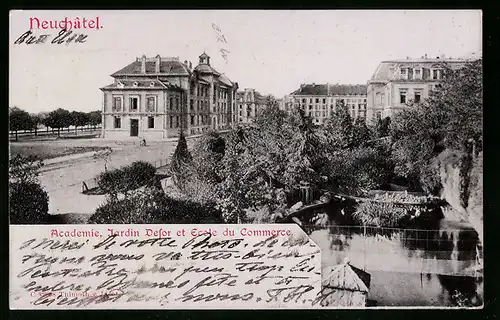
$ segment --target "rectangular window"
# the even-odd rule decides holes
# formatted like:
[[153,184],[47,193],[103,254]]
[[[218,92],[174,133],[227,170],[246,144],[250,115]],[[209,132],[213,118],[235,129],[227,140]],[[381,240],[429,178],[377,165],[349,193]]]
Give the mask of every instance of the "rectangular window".
[[179,116],[176,116],[176,119],[175,128],[178,128],[179,126]]
[[302,103],[306,104],[304,103],[306,103],[306,99],[304,97],[302,100]]
[[131,97],[129,98],[130,104],[130,110],[132,111],[136,111],[138,110],[139,102],[139,98],[137,97]]
[[400,72],[401,79],[407,79],[408,75],[407,70],[406,68],[402,68],[401,67]]
[[112,107],[113,111],[121,111],[122,109],[122,97],[113,97],[113,103]]
[[195,125],[195,117],[193,114],[191,117],[191,125]]
[[179,102],[179,98],[177,97],[176,96],[175,103],[175,107],[176,111],[178,111],[180,106]]
[[326,99],[324,97],[323,99],[323,104],[327,103],[326,102]]
[[401,104],[405,104],[406,102],[406,93],[405,91],[401,91],[400,94],[400,102]]
[[414,71],[415,79],[422,79],[422,74],[421,69],[415,69]]
[[173,128],[173,116],[170,116],[169,127],[172,128]]
[[421,100],[421,92],[415,92],[415,100],[414,98],[415,103],[419,103]]
[[173,110],[173,97],[170,97],[169,102],[169,109],[172,110]]
[[147,112],[156,112],[156,98],[154,97],[148,97],[147,100]]
[[430,70],[432,71],[432,79],[434,80],[441,79],[441,70],[437,69]]
[[380,111],[376,113],[376,118],[377,120],[381,120],[382,118],[382,114]]
[[121,128],[121,118],[119,117],[114,117],[114,128],[117,129]]
[[192,99],[190,99],[190,110],[193,111],[194,111],[194,100]]
[[319,103],[319,99],[317,97],[315,100],[315,103]]
[[152,116],[148,117],[148,128],[154,128],[154,124],[155,120],[154,122],[154,117],[150,117]]

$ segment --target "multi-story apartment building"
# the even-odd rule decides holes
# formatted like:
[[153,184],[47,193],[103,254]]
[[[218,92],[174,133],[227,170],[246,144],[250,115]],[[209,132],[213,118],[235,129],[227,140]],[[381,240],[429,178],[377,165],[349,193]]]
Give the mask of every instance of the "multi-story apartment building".
[[343,103],[347,106],[350,113],[353,118],[361,118],[366,119],[367,102],[366,91],[366,85],[346,85],[316,84],[302,84],[299,89],[291,93],[287,101],[289,107],[292,99],[294,107],[300,107],[312,118],[315,124],[322,124],[334,113],[337,103]]
[[252,88],[245,88],[244,91],[238,91],[236,94],[236,108],[234,114],[234,123],[240,123],[244,124],[251,123],[255,118],[260,111],[267,106],[268,97],[261,94]]
[[430,58],[426,55],[418,59],[407,59],[384,61],[380,63],[372,77],[368,82],[367,92],[368,110],[368,119],[379,119],[392,116],[396,112],[405,108],[413,102],[418,102],[428,97],[431,90],[436,89],[443,77],[444,64],[446,64],[451,68],[461,68],[467,60],[465,59],[448,59],[443,56],[434,58]]
[[210,64],[210,57],[204,52],[199,58],[199,64],[193,69],[192,63],[187,61],[181,62],[178,57],[170,58],[160,57],[148,58],[143,56],[120,70],[110,75],[115,79],[113,83],[101,89],[103,93],[102,131],[103,137],[113,139],[120,139],[128,137],[139,137],[147,139],[161,139],[178,136],[181,130],[187,135],[200,134],[210,129],[221,130],[230,128],[238,84],[231,81],[224,75],[215,70]]

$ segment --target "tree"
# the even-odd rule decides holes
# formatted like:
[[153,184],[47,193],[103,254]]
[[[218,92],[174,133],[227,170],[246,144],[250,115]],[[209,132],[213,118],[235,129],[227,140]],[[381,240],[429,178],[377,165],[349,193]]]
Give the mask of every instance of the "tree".
[[350,115],[347,107],[342,101],[338,101],[336,105],[334,113],[331,116],[327,121],[324,127],[325,136],[328,142],[329,149],[332,150],[345,149],[353,147],[354,141],[353,142],[354,136],[353,138],[354,127],[353,120]]
[[224,138],[218,132],[210,131],[199,139],[195,144],[192,150],[193,166],[199,178],[205,182],[216,183],[220,182],[221,161],[225,154],[226,142]]
[[14,108],[9,108],[9,130],[15,132],[15,136],[16,142],[18,139],[18,130],[31,130],[33,127],[33,119],[29,113],[16,107],[12,107]]
[[40,114],[31,114],[32,124],[32,130],[33,128],[35,132],[35,136],[39,135],[38,134],[38,127],[41,123],[42,125],[42,120],[40,116]]
[[[391,122],[391,137],[394,142],[393,147],[393,157],[396,163],[396,173],[408,179],[414,187],[421,186],[426,192],[439,193],[441,187],[439,181],[437,169],[433,163],[435,158],[446,148],[456,149],[473,158],[482,148],[482,60],[467,63],[461,69],[453,69],[444,64],[445,77],[439,90],[434,90],[427,99],[408,108],[396,114]],[[470,160],[463,163],[471,163]]]
[[56,128],[58,132],[58,136],[60,136],[60,129],[68,127],[72,124],[73,120],[73,119],[70,112],[64,109],[59,108],[49,113],[46,119],[45,120],[45,124],[50,127],[52,128]]
[[26,157],[18,155],[9,161],[9,209],[10,223],[15,224],[33,224],[45,222],[48,216],[48,195],[40,185],[37,178],[39,174],[39,170],[43,163],[37,158],[32,156]]
[[75,133],[77,133],[77,127],[82,126],[83,126],[89,123],[89,117],[87,113],[86,113],[75,111],[74,110],[71,114],[72,119],[72,123],[75,127]]
[[179,139],[176,148],[172,157],[171,166],[172,177],[175,184],[182,192],[184,189],[184,184],[186,183],[188,176],[192,174],[191,169],[192,157],[188,149],[187,142],[182,130],[180,132]]
[[88,113],[88,123],[94,127],[94,129],[99,125],[102,123],[102,118],[101,114],[102,114],[100,110],[98,111],[92,111]]

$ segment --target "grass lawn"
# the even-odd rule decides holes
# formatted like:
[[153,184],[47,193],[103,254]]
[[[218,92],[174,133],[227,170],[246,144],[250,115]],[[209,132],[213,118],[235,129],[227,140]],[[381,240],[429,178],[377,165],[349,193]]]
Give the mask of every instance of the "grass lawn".
[[17,144],[10,144],[10,151],[11,157],[15,157],[16,155],[20,154],[24,156],[31,156],[29,155],[37,156],[42,160],[54,158],[67,155],[83,153],[87,152],[96,151],[104,149],[104,147],[86,146],[79,147],[58,145],[43,143],[45,144],[25,144],[21,143]]

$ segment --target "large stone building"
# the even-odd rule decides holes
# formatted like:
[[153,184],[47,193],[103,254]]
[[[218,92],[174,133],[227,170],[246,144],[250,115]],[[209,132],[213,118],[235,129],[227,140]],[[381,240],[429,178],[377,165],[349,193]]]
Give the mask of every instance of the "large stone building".
[[341,102],[347,106],[350,113],[353,118],[359,118],[366,119],[367,102],[366,91],[366,85],[346,85],[316,84],[302,84],[299,89],[287,96],[282,104],[283,108],[290,108],[291,105],[302,108],[313,120],[314,124],[323,124],[333,113],[337,104]]
[[434,58],[424,56],[418,59],[407,59],[384,61],[380,63],[372,77],[368,82],[367,92],[368,110],[368,118],[375,119],[379,119],[392,116],[396,112],[405,108],[413,102],[419,102],[429,96],[430,91],[437,88],[443,77],[443,64],[445,63],[452,68],[458,68],[464,65],[467,60],[463,59],[448,59],[443,56]]
[[200,134],[209,130],[222,130],[231,128],[232,112],[235,107],[235,95],[239,85],[231,81],[223,74],[215,70],[210,64],[210,57],[204,52],[199,58],[199,63],[193,70],[191,62],[186,61],[182,62],[177,57],[171,58],[157,56],[153,58],[140,57],[127,66],[111,75],[114,79],[113,83],[101,89],[103,93],[102,132],[104,138],[117,139],[140,137],[155,140],[179,136],[180,130],[186,135]]
[[238,123],[246,124],[252,122],[260,111],[267,106],[268,97],[261,94],[254,89],[250,88],[245,88],[244,91],[238,91],[236,94],[236,109],[234,113],[234,117],[233,122]]

